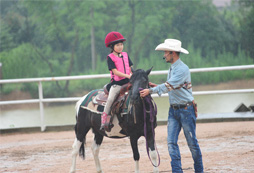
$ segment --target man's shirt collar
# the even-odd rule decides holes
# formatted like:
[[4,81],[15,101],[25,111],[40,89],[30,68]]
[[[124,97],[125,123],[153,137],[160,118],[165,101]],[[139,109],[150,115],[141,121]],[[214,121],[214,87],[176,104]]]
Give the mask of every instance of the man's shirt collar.
[[174,68],[181,63],[180,57],[176,62],[171,65],[171,69],[175,69]]

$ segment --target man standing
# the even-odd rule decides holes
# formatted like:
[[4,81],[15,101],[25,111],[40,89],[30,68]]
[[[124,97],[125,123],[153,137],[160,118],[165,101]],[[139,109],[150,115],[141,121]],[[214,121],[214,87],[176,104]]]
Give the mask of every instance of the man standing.
[[194,161],[194,166],[195,172],[203,172],[202,154],[196,137],[196,121],[197,115],[196,106],[192,95],[191,82],[191,78],[190,74],[189,67],[181,61],[180,57],[180,53],[189,54],[187,50],[181,47],[181,41],[174,39],[166,39],[163,43],[158,45],[155,50],[164,51],[164,55],[163,59],[165,59],[167,63],[172,63],[168,73],[167,81],[165,83],[158,85],[150,83],[151,88],[140,91],[140,96],[144,97],[149,94],[156,93],[159,95],[168,92],[170,105],[167,128],[168,136],[167,135],[168,150],[171,158],[171,162],[172,172],[183,172],[181,164],[181,157],[177,141],[180,132],[182,128]]

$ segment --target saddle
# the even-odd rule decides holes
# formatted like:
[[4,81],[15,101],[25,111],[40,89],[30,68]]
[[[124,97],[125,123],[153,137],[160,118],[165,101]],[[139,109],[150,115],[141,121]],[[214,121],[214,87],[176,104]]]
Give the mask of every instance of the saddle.
[[[105,127],[106,131],[110,131],[113,126],[112,122],[113,120],[113,116],[110,115],[121,115],[121,117],[124,112],[127,112],[128,102],[128,98],[129,92],[128,94],[129,88],[132,86],[128,83],[122,86],[118,95],[113,103],[111,107],[111,112],[108,116],[107,118]],[[105,107],[107,101],[109,92],[107,89],[107,83],[103,88],[103,92],[99,93],[93,100],[93,104]],[[119,123],[121,123],[120,120]]]
[[[103,92],[99,93],[93,100],[93,103],[97,105],[105,106],[108,98],[109,91],[107,89],[107,83],[103,88]],[[117,102],[124,99],[126,96],[127,95],[128,95],[129,88],[129,84],[126,84],[122,86],[120,90],[120,94],[119,92],[118,96],[116,96],[116,99],[112,105],[113,106],[115,102]]]

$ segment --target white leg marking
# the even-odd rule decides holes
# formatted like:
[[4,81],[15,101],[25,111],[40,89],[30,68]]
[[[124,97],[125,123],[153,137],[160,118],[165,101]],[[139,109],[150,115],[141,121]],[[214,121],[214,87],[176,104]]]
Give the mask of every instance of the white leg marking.
[[135,161],[135,173],[139,173],[139,161]]
[[76,170],[76,159],[79,152],[80,147],[82,143],[83,142],[78,141],[75,137],[75,140],[72,146],[73,150],[72,151],[72,165],[70,171],[70,173],[74,173]]
[[97,173],[103,173],[103,171],[102,171],[100,162],[99,157],[99,153],[100,145],[97,145],[95,141],[93,141],[93,143],[91,147],[94,158],[95,163],[96,167]]
[[[158,165],[157,160],[157,154],[156,150],[151,151],[149,148],[149,151],[151,158],[153,164],[157,166]],[[154,173],[159,173],[159,168],[158,167],[154,167],[153,170]]]

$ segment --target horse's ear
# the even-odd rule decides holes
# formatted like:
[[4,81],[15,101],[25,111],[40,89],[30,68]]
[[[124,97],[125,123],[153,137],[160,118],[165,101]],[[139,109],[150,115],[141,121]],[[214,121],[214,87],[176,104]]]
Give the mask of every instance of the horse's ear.
[[151,68],[146,71],[146,74],[149,75],[153,67],[153,65]]

